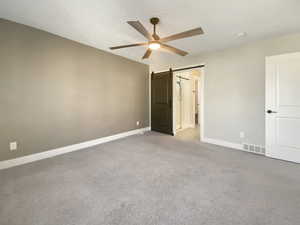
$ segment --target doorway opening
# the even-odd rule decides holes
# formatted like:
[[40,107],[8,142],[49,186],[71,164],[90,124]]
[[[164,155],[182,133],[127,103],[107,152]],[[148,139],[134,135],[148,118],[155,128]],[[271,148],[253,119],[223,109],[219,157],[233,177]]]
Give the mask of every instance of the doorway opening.
[[200,140],[201,112],[201,100],[202,80],[203,68],[193,68],[184,70],[174,71],[173,76],[173,88],[174,92],[173,99],[173,124],[174,132],[175,136],[181,139],[188,140]]

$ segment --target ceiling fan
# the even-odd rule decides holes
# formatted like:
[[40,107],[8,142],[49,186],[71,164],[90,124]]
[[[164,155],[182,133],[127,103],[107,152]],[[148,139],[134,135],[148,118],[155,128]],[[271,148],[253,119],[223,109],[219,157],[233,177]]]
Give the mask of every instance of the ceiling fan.
[[150,19],[150,22],[153,26],[153,34],[151,35],[142,24],[138,21],[128,21],[127,23],[137,30],[139,32],[145,37],[147,38],[148,42],[139,43],[119,46],[111,47],[109,48],[112,50],[123,48],[139,46],[148,46],[148,48],[146,52],[142,58],[144,59],[149,58],[153,50],[157,50],[161,48],[179,55],[184,56],[188,54],[188,52],[181,50],[166,44],[164,43],[166,42],[198,35],[204,34],[204,33],[201,27],[200,27],[180,33],[172,35],[167,37],[161,38],[158,35],[156,31],[156,26],[159,22],[159,18],[154,17]]

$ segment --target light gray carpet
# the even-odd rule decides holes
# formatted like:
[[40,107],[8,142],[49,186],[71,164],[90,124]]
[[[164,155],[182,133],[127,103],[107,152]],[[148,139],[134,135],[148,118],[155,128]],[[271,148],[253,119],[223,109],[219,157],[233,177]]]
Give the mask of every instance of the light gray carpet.
[[217,225],[300,225],[300,166],[296,164],[270,159],[248,153],[202,144],[180,140],[170,136],[150,132],[143,136],[138,135],[85,150],[67,154],[53,158],[5,170],[0,171],[0,225],[111,225]]

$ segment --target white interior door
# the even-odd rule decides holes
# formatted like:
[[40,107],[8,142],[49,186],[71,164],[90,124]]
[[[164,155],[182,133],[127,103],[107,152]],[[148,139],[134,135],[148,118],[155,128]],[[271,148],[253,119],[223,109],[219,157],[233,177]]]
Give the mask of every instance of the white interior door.
[[285,55],[267,57],[266,60],[266,155],[270,157],[300,163],[300,53],[294,53]]

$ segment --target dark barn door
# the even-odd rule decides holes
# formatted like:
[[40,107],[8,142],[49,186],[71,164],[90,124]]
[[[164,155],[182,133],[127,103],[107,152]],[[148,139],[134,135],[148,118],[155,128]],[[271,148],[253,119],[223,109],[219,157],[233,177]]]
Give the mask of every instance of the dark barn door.
[[173,73],[170,68],[170,71],[158,73],[152,73],[151,78],[151,130],[173,135],[173,118],[172,120],[173,114],[172,104],[173,98]]

